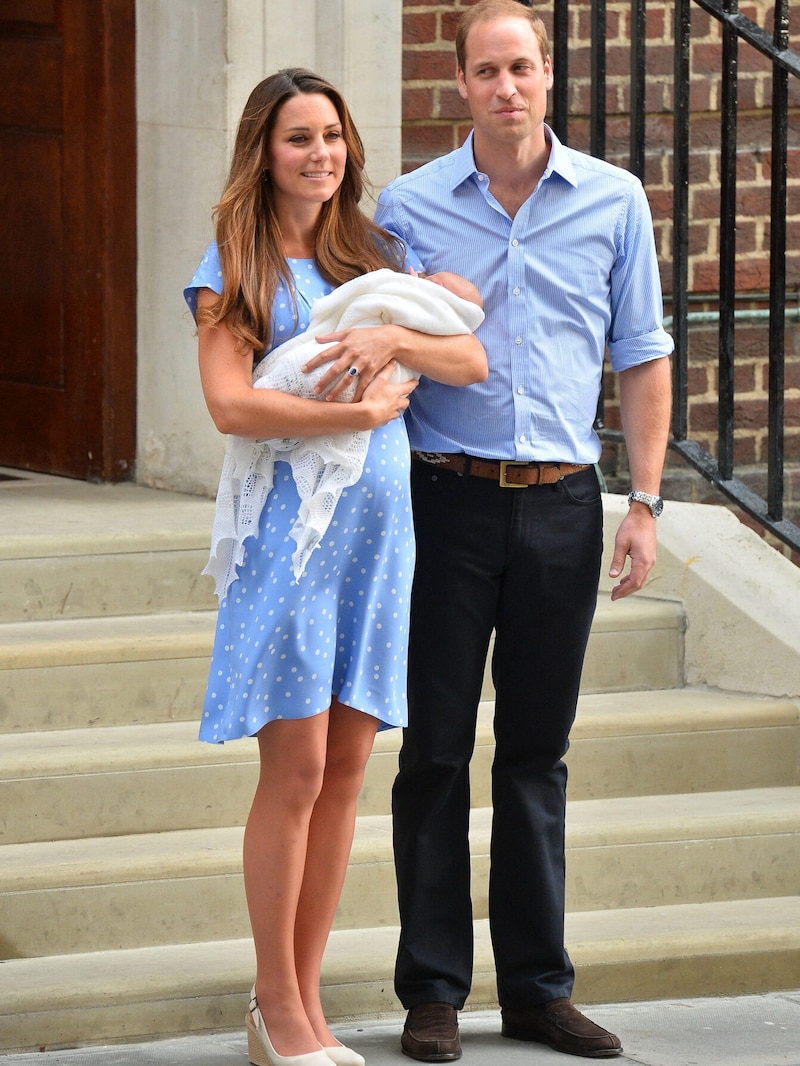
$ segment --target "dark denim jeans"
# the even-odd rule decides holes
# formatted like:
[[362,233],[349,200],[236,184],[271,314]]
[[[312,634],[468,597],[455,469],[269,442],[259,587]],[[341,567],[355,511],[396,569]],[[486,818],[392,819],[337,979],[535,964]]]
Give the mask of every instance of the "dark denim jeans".
[[602,504],[593,467],[550,486],[503,488],[491,480],[459,475],[416,460],[412,465],[412,487],[417,548],[409,660],[409,717],[393,792],[394,844],[402,928],[395,977],[396,994],[407,1009],[428,1000],[463,1006],[472,980],[473,940],[468,831],[470,801],[469,772],[485,658],[492,630],[496,631],[492,668],[496,693],[495,718],[496,750],[492,773],[493,815],[489,909],[500,1004],[509,1007],[533,1005],[571,994],[574,972],[563,943],[565,876],[564,826],[567,772],[563,760],[575,712],[584,655],[596,602],[602,547]]

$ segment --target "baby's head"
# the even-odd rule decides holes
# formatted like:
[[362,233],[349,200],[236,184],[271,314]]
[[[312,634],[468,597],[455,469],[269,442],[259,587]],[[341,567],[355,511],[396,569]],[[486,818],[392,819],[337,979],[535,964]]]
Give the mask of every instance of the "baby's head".
[[465,278],[457,274],[446,271],[441,271],[434,274],[426,275],[426,279],[443,287],[454,294],[475,304],[483,309],[483,302],[481,294],[477,288]]

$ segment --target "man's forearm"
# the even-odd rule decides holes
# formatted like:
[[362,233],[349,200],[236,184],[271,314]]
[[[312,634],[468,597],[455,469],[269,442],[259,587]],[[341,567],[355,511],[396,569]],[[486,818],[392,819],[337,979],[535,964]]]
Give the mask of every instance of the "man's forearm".
[[671,367],[669,358],[659,358],[621,372],[619,376],[621,417],[628,455],[632,489],[658,495],[670,429],[671,407]]

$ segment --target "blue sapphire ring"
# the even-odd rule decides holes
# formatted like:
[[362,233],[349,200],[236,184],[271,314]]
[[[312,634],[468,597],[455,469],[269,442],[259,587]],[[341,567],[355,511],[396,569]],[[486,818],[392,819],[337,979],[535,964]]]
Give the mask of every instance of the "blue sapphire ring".
[[359,370],[354,366],[352,366],[348,369],[347,374],[352,377],[358,376]]

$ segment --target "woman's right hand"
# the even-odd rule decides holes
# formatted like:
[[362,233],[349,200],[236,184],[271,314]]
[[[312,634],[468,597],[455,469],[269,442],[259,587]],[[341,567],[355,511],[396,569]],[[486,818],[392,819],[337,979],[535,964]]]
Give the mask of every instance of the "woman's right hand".
[[397,365],[393,359],[380,371],[372,379],[366,387],[359,403],[367,413],[372,428],[384,425],[393,419],[401,416],[408,406],[410,394],[418,384],[418,378],[394,383],[390,379]]

